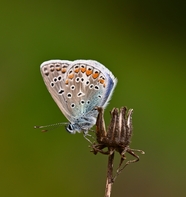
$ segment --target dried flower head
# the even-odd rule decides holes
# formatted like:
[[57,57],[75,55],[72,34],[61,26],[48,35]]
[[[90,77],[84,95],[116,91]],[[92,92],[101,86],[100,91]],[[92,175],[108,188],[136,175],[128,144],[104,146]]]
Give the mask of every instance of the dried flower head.
[[[132,149],[129,147],[132,134],[133,127],[132,124],[132,115],[133,109],[129,109],[128,111],[126,107],[123,107],[119,110],[118,108],[114,108],[111,112],[111,119],[110,124],[108,127],[107,132],[106,130],[104,118],[104,108],[100,107],[95,108],[97,109],[99,113],[97,118],[96,127],[96,131],[97,143],[92,144],[92,151],[95,155],[99,152],[103,154],[109,155],[113,154],[115,151],[117,152],[121,155],[121,159],[117,170],[117,174],[115,178],[111,180],[114,181],[117,176],[128,164],[133,163],[139,161],[139,156],[134,152],[140,152],[144,155],[144,151],[140,150]],[[123,167],[121,167],[123,162],[126,158],[125,154],[128,153],[135,157],[135,158],[136,159],[127,161]],[[108,149],[106,150],[102,150],[106,148]]]

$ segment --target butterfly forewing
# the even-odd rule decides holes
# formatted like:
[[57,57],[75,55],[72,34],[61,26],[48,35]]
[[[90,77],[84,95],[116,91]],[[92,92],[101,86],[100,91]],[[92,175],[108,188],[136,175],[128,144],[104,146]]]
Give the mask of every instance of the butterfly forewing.
[[51,61],[47,61],[42,63],[40,67],[41,73],[47,88],[51,95],[54,100],[62,112],[70,122],[71,118],[71,115],[68,110],[69,109],[64,107],[67,103],[66,95],[64,94],[65,90],[65,76],[68,70],[71,63],[70,61],[52,60]]

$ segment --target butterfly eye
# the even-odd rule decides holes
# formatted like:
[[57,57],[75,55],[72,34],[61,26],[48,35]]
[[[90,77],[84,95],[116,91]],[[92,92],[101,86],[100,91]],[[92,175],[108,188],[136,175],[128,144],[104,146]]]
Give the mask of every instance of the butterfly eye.
[[66,130],[70,133],[74,133],[74,126],[71,124],[69,124],[66,128]]

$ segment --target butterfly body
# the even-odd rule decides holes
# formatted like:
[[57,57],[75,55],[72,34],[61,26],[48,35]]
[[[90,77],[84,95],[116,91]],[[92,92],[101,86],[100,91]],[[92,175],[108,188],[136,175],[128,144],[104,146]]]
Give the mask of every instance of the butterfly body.
[[91,127],[95,124],[98,113],[95,109],[96,106],[104,107],[105,108],[112,95],[112,94],[117,82],[117,80],[111,72],[104,66],[98,62],[93,60],[77,60],[73,61],[63,60],[51,60],[42,63],[40,67],[41,73],[47,88],[56,103],[62,112],[69,121],[70,122],[66,128],[70,133],[83,132],[86,134]]

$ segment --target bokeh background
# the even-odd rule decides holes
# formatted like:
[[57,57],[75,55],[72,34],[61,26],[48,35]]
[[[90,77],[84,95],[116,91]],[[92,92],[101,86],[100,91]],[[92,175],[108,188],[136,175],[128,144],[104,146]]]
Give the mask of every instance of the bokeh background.
[[[43,196],[47,197],[76,196],[104,196],[107,157],[99,154],[95,156],[90,151],[88,142],[83,138],[82,134],[70,135],[63,127],[44,133],[33,129],[33,125],[43,125],[67,121],[56,105],[47,91],[40,74],[39,66],[43,61],[53,59],[65,59],[69,60],[84,59],[93,59],[102,63],[111,70],[118,79],[118,83],[111,101],[105,113],[105,120],[109,123],[109,111],[114,107],[127,106],[134,109],[133,119],[134,131],[131,148],[143,149],[147,153],[140,156],[140,162],[128,166],[118,178],[113,187],[112,196],[121,197],[125,196],[129,197],[186,196],[186,173],[185,169],[186,163],[186,123],[185,119],[186,105],[186,48],[185,35],[186,17],[184,1],[146,1],[97,1],[56,1],[12,1],[0,1],[0,62],[0,121],[0,197],[38,197]],[[119,161],[119,156],[115,157],[115,167]],[[132,158],[127,155],[128,159]]]

